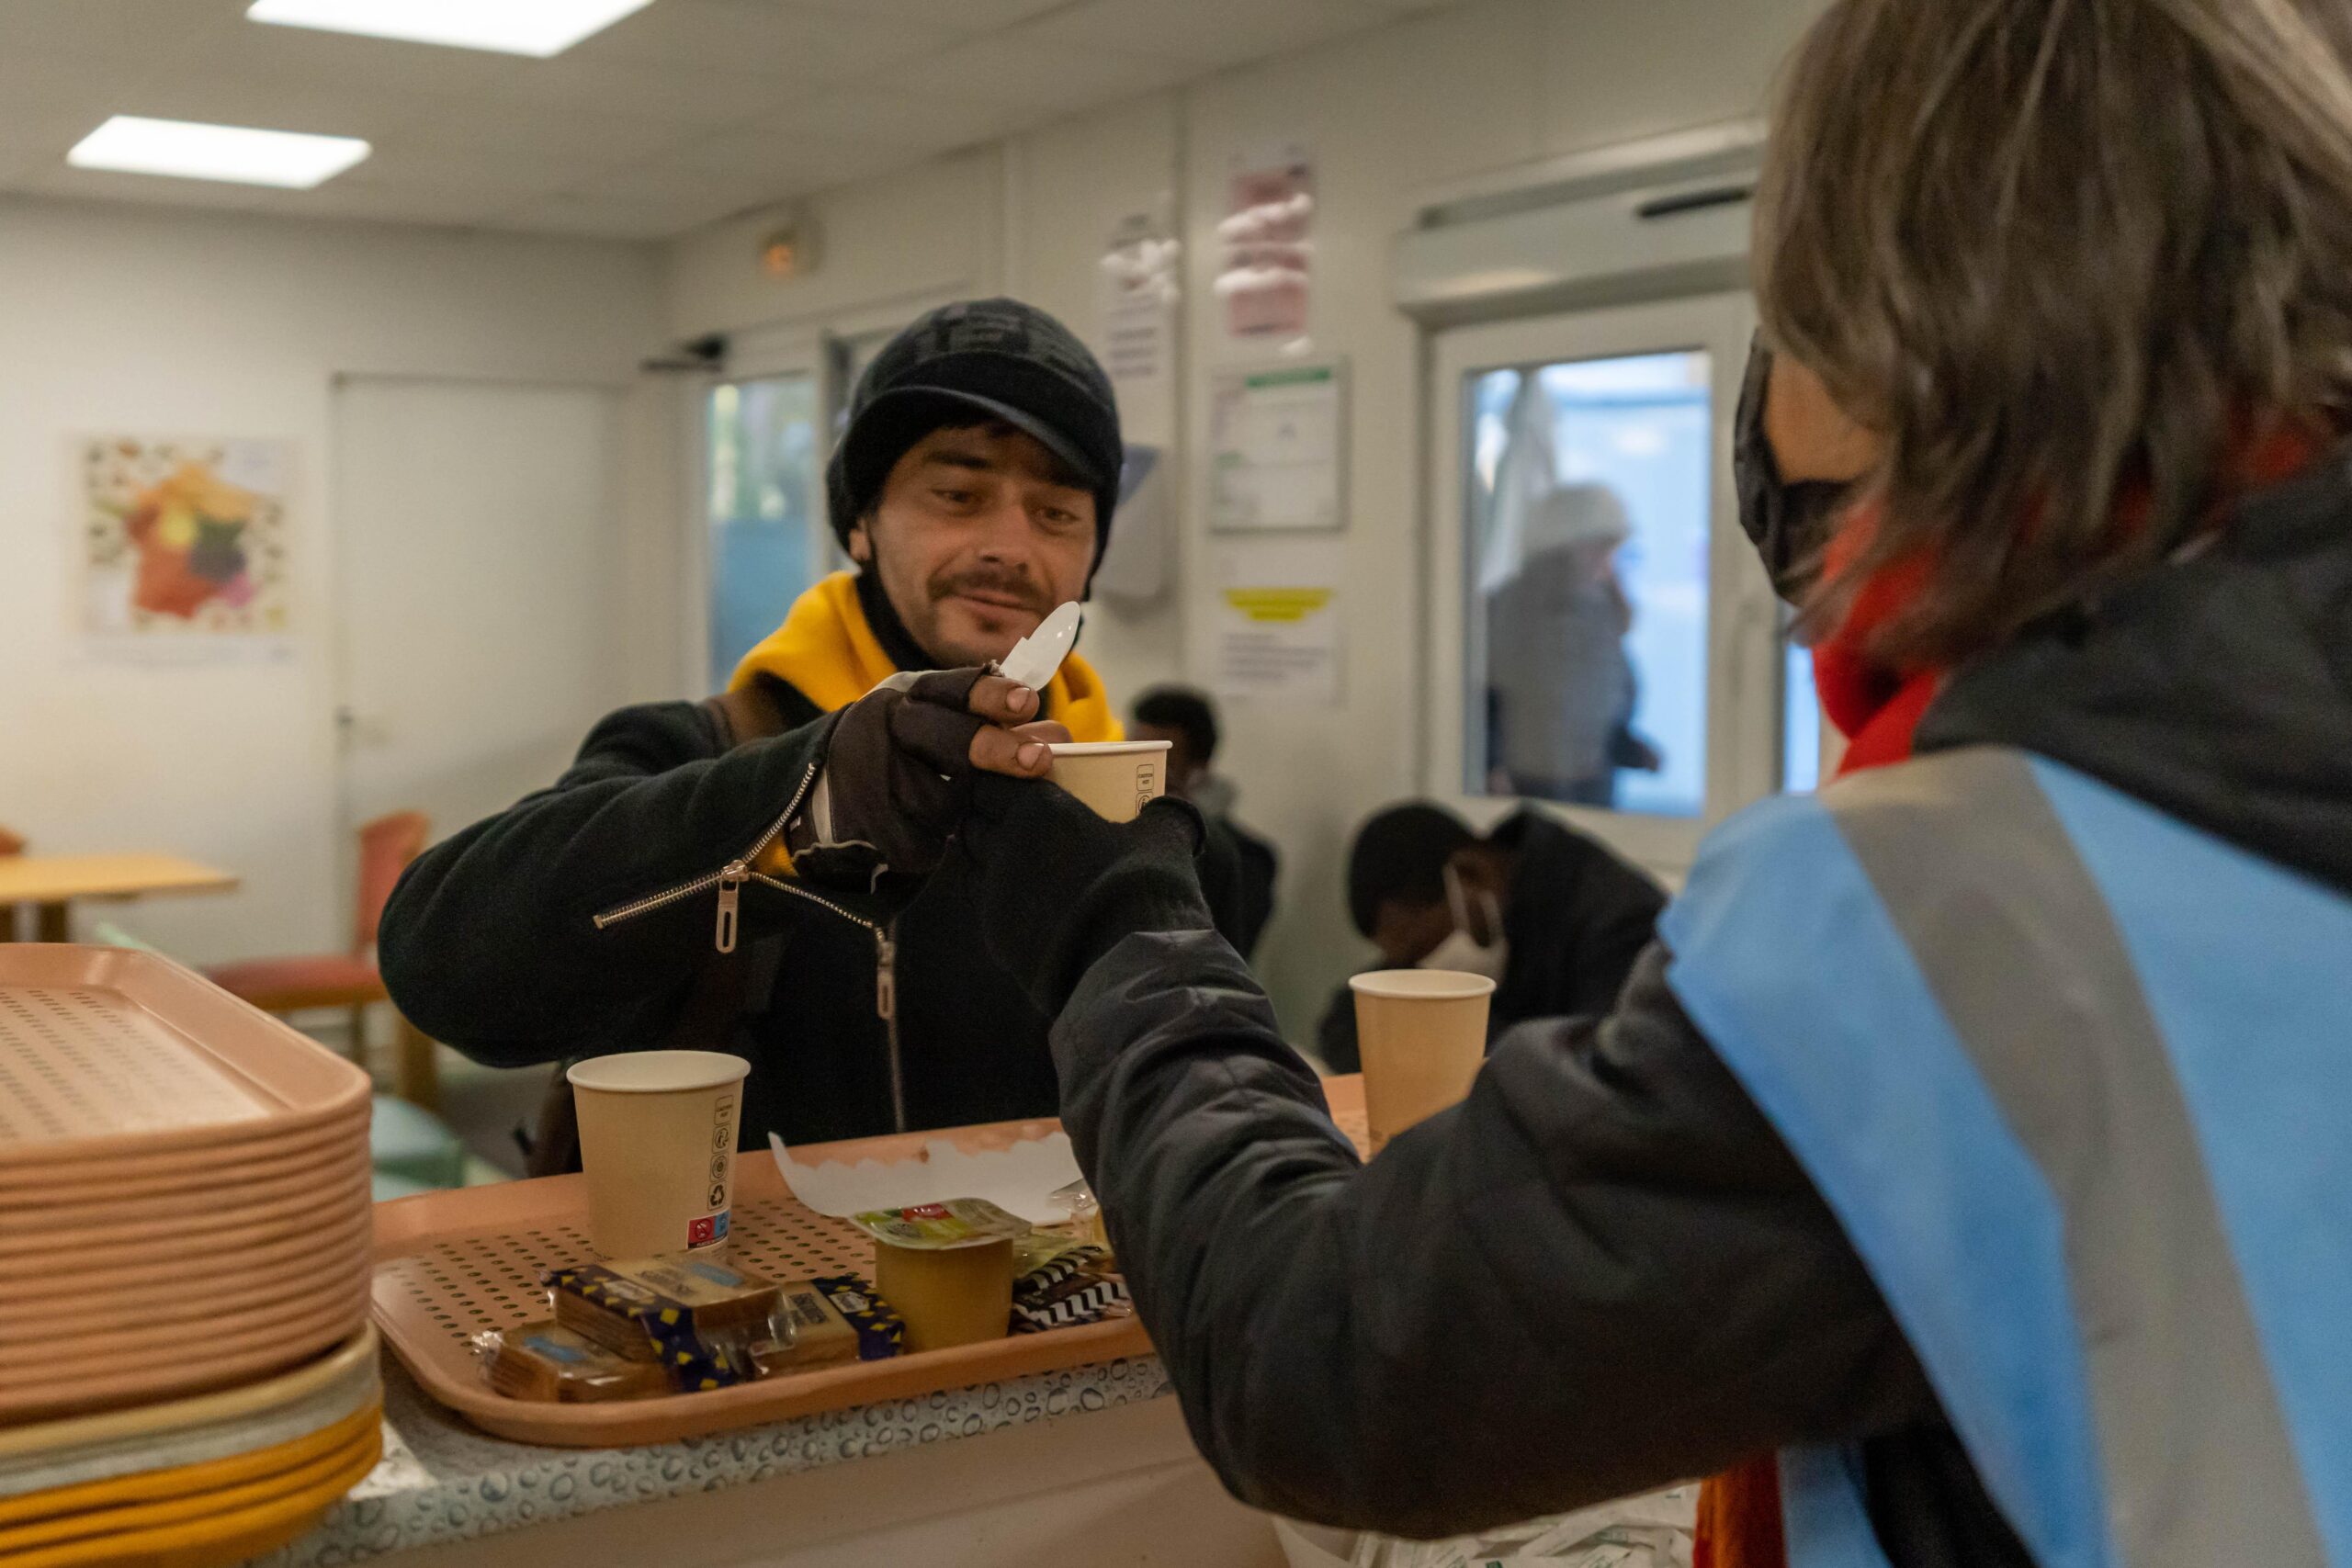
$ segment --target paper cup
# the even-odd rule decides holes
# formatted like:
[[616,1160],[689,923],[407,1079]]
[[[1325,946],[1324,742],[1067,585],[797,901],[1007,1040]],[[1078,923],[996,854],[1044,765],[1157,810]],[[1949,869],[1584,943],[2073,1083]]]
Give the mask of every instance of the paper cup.
[[1370,1140],[1374,1155],[1395,1135],[1465,1097],[1485,1056],[1489,1007],[1496,982],[1484,976],[1456,972],[1415,969],[1369,973],[1352,977]]
[[1114,823],[1134,820],[1148,803],[1165,793],[1170,741],[1125,741],[1052,745],[1053,762],[1046,777]]
[[659,1051],[603,1056],[578,1063],[566,1075],[573,1088],[590,1204],[590,1238],[596,1250],[607,1258],[629,1258],[717,1247],[726,1241],[729,1228],[735,1157],[747,1061],[730,1055],[691,1051]]

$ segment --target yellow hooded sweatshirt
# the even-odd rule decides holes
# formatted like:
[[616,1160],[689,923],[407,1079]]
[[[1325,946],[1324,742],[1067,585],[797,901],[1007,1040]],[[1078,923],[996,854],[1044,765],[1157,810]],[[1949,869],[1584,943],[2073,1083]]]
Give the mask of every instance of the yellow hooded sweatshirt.
[[[854,574],[845,571],[828,576],[797,599],[781,627],[745,655],[728,683],[730,691],[747,690],[762,674],[779,678],[829,714],[854,703],[898,671],[871,629],[857,596]],[[1081,656],[1069,655],[1045,694],[1044,716],[1065,726],[1076,742],[1116,741],[1125,739],[1124,727],[1111,705],[1100,677]],[[789,863],[780,843],[772,849],[762,868],[773,874],[787,874]]]

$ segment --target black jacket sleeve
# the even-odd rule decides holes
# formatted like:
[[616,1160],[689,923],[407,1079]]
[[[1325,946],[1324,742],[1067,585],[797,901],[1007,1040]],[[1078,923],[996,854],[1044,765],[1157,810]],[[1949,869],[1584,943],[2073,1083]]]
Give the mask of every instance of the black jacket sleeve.
[[1358,1034],[1352,987],[1344,983],[1335,990],[1319,1022],[1317,1032],[1317,1049],[1329,1071],[1339,1075],[1351,1075],[1361,1071],[1361,1045]]
[[[517,1066],[653,1041],[683,1007],[698,963],[715,949],[716,873],[748,852],[789,805],[820,760],[826,726],[819,722],[729,751],[715,717],[703,705],[673,703],[623,709],[600,723],[558,784],[435,846],[409,869],[386,908],[379,942],[379,964],[396,1004],[423,1032],[492,1066]],[[741,898],[744,938],[792,913],[788,897],[753,885]],[[594,918],[707,880],[710,886],[600,930]]]
[[1466,1102],[1399,1137],[1366,1167],[1329,1121],[1317,1079],[1279,1038],[1269,1005],[1226,945],[1209,933],[1136,931],[1091,964],[1055,1029],[1066,1121],[1198,1446],[1235,1494],[1255,1506],[1310,1519],[1426,1537],[1554,1512],[1711,1472],[1779,1444],[1867,1437],[1935,1416],[1936,1404],[1906,1345],[1837,1224],[1784,1147],[1684,1015],[1664,983],[1665,953],[1653,948],[1606,1021],[1525,1025],[1498,1043]]
[[1204,814],[1202,818],[1202,842],[1196,866],[1200,886],[1216,930],[1238,951],[1243,950],[1249,935],[1244,871],[1238,841],[1219,818]]
[[1663,892],[1643,874],[1611,863],[1600,877],[1576,944],[1578,961],[1563,1015],[1603,1017],[1611,1010],[1640,958],[1654,943],[1657,918],[1666,905]]

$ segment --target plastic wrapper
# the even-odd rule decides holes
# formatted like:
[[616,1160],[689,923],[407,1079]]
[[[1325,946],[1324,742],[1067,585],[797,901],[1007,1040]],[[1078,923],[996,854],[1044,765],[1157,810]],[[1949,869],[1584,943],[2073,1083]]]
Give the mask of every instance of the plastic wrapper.
[[1574,1513],[1441,1541],[1417,1543],[1367,1533],[1358,1539],[1346,1568],[1691,1568],[1697,1490],[1694,1484],[1601,1505]]
[[904,1324],[895,1310],[861,1277],[851,1275],[818,1278],[810,1282],[837,1309],[857,1334],[859,1359],[867,1360],[887,1359],[899,1354],[904,1343]]
[[816,1280],[797,1280],[780,1283],[781,1314],[786,1321],[787,1336],[753,1346],[752,1356],[760,1375],[767,1377],[862,1359],[863,1343],[860,1332]]
[[546,1403],[604,1403],[650,1397],[673,1392],[669,1375],[658,1363],[624,1358],[550,1321],[482,1333],[472,1337],[486,1383],[505,1397]]
[[1030,1224],[983,1199],[956,1199],[944,1201],[858,1213],[853,1222],[882,1244],[919,1251],[959,1250],[1022,1237],[1032,1233]]
[[1087,1182],[1080,1179],[1049,1194],[1049,1201],[1066,1212],[1068,1218],[1046,1228],[1046,1234],[1059,1234],[1080,1245],[1091,1245],[1108,1250],[1109,1243],[1099,1203]]
[[739,1385],[761,1375],[760,1351],[764,1347],[772,1362],[790,1352],[797,1334],[777,1286],[701,1256],[667,1256],[556,1269],[548,1275],[558,1324],[618,1357],[658,1364],[681,1393]]
[[1015,1333],[1038,1332],[1091,1323],[1131,1312],[1125,1282],[1107,1250],[1094,1246],[1053,1245],[1034,1237],[1034,1244],[1025,1248],[1016,1243],[1016,1274],[1012,1302],[1012,1328]]

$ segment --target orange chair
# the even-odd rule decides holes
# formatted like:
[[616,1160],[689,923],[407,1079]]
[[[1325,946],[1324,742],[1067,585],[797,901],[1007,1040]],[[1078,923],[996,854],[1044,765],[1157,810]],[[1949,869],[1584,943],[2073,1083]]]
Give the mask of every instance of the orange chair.
[[[390,1001],[374,958],[381,914],[401,874],[424,849],[429,831],[429,819],[420,813],[403,811],[369,821],[359,829],[360,857],[354,942],[349,953],[266,958],[221,965],[207,971],[213,982],[265,1011],[279,1015],[311,1010],[348,1009],[355,1055],[364,1055],[368,1009]],[[433,1043],[396,1012],[400,1044],[397,1089],[401,1099],[431,1110],[438,1097]]]
[[[17,909],[13,905],[0,905],[0,943],[16,941]],[[26,846],[26,840],[4,827],[0,827],[0,857],[21,854]]]

